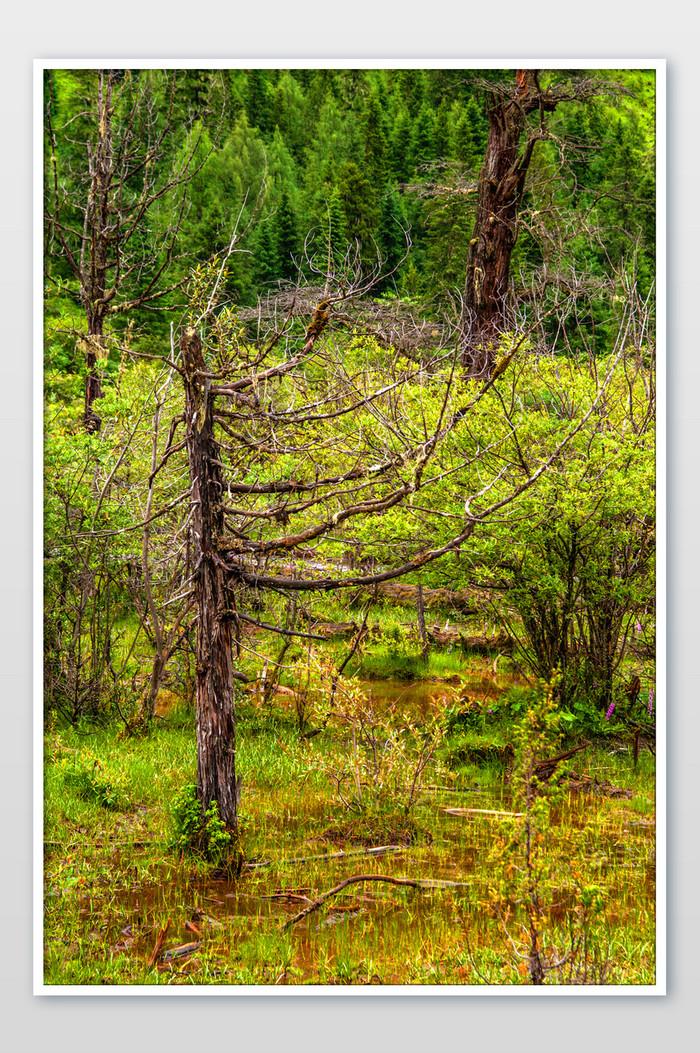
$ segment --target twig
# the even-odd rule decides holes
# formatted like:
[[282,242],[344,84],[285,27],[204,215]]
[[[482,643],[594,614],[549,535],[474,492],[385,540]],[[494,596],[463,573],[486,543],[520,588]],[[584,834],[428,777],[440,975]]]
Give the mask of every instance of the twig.
[[155,945],[148,962],[148,967],[153,966],[161,951],[165,940],[170,923],[170,919],[168,919],[159,934]]
[[491,985],[491,981],[478,969],[471,948],[467,932],[465,931],[464,935],[466,948],[472,967],[480,979],[487,985]]
[[351,884],[362,882],[372,882],[381,881],[393,884],[420,888],[422,884],[418,880],[398,878],[374,874],[376,875],[357,875],[346,879],[338,885],[324,893],[317,899],[284,924],[283,930],[287,929],[320,907],[329,897],[338,893]]
[[299,637],[318,640],[325,641],[326,637],[318,634],[308,633],[281,628],[265,622],[260,621],[246,615],[239,611],[234,612],[227,610],[222,611],[222,616],[233,616],[264,630],[271,631],[280,635],[292,637]]
[[56,845],[64,847],[65,849],[82,848],[109,848],[116,845],[130,845],[134,847],[143,847],[146,845],[154,846],[167,844],[165,840],[159,841],[155,841],[143,838],[117,840],[109,838],[104,838],[93,841],[89,841],[85,840],[66,842],[59,840],[45,840],[43,845]]

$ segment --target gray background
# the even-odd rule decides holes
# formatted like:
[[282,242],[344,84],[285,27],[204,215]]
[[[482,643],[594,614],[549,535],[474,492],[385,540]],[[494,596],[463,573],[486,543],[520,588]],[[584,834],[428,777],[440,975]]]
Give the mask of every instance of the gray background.
[[[700,93],[698,89],[699,18],[683,0],[618,5],[602,0],[567,6],[547,0],[526,4],[506,0],[481,7],[438,0],[422,7],[361,1],[346,5],[269,1],[244,12],[233,2],[148,6],[141,0],[98,6],[94,0],[51,4],[40,0],[21,10],[17,2],[4,12],[0,70],[0,292],[2,299],[0,358],[0,679],[2,762],[0,766],[0,1000],[3,1046],[14,1053],[80,1051],[142,1051],[253,1048],[258,1053],[321,1050],[435,1051],[476,1048],[493,1053],[563,1048],[567,1053],[664,1050],[684,1053],[700,1047],[692,1022],[700,996],[698,804],[698,560],[695,542],[700,521],[696,401],[700,387],[700,275],[697,258],[700,229]],[[668,573],[668,996],[661,997],[293,997],[32,997],[32,934],[31,863],[32,790],[31,649],[32,250],[32,59],[133,57],[214,59],[299,57],[318,60],[360,55],[370,58],[494,58],[553,58],[626,60],[664,58],[668,59]]]

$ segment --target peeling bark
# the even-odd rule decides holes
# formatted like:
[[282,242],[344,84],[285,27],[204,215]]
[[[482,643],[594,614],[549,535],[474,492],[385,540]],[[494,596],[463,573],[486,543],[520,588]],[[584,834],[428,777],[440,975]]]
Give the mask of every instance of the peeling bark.
[[511,255],[516,242],[518,212],[524,193],[526,176],[536,142],[545,135],[541,129],[533,130],[521,151],[521,140],[525,131],[527,115],[538,109],[542,112],[554,110],[557,102],[540,91],[536,70],[517,70],[514,90],[511,95],[493,94],[488,103],[489,132],[486,150],[478,181],[478,199],[475,221],[469,248],[462,320],[463,338],[463,363],[469,375],[479,379],[489,379],[494,365],[494,345],[500,332],[507,328],[507,305]]
[[192,329],[183,334],[180,344],[183,358],[186,408],[187,445],[192,493],[195,576],[195,601],[198,613],[196,656],[196,726],[198,769],[198,789],[203,812],[216,800],[221,818],[231,831],[237,832],[236,727],[231,623],[227,615],[226,572],[216,551],[216,538],[223,532],[223,512],[221,506],[222,483],[219,450],[213,435],[213,409],[200,338]]

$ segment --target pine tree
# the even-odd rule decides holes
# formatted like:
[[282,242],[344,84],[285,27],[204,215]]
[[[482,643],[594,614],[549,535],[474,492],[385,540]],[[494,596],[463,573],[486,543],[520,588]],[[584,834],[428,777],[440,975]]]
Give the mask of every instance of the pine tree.
[[321,196],[318,207],[320,216],[315,244],[317,265],[327,273],[331,274],[341,268],[347,249],[347,227],[344,210],[338,188],[334,188]]
[[453,105],[450,115],[450,156],[471,170],[477,166],[477,156],[474,147],[474,135],[469,115],[465,107],[460,101]]
[[435,157],[434,146],[434,118],[432,109],[428,103],[424,102],[421,106],[415,121],[414,127],[413,150],[415,163],[418,168],[429,163]]
[[451,154],[450,115],[450,107],[446,99],[443,98],[436,112],[433,133],[433,156],[437,159],[447,158]]
[[388,175],[388,146],[382,123],[382,112],[380,104],[378,91],[372,87],[368,97],[366,108],[362,121],[362,131],[364,139],[364,169],[376,188],[380,189],[385,186]]
[[394,188],[385,193],[381,201],[381,209],[378,239],[384,263],[384,271],[393,273],[389,277],[382,279],[376,287],[377,291],[381,292],[390,287],[396,287],[400,279],[400,274],[395,271],[406,251],[406,238],[405,233],[407,222],[402,208],[400,196]]
[[407,107],[412,116],[416,116],[426,98],[427,86],[425,71],[420,69],[404,69],[396,71],[395,83],[399,96]]
[[306,98],[302,87],[289,71],[284,71],[270,97],[270,126],[279,128],[286,146],[297,158],[301,158],[307,137],[307,109]]
[[414,158],[412,121],[406,107],[402,105],[398,111],[394,124],[391,145],[391,152],[392,166],[394,177],[400,182],[405,182],[409,180],[415,168]]
[[261,132],[268,132],[271,128],[271,109],[267,71],[260,69],[250,69],[248,73],[248,88],[246,102],[247,113],[250,124],[257,127]]
[[280,277],[281,269],[277,243],[271,221],[266,221],[261,223],[258,229],[257,241],[254,255],[257,283],[263,285],[270,284]]
[[276,219],[277,244],[280,276],[286,279],[295,279],[299,270],[295,258],[299,250],[297,222],[286,188],[283,188]]
[[375,189],[354,161],[348,161],[339,170],[337,188],[345,217],[346,231],[348,240],[351,244],[358,243],[362,261],[366,265],[372,266],[376,261],[377,251],[375,239],[378,233],[380,214]]

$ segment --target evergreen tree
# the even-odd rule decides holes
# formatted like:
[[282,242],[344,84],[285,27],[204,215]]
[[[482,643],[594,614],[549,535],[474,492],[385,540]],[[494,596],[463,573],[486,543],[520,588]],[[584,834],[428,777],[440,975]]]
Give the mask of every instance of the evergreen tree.
[[305,95],[301,84],[292,76],[290,71],[284,71],[271,94],[269,113],[271,126],[279,128],[286,146],[296,158],[300,158],[307,138],[307,108]]
[[413,152],[415,163],[418,168],[427,164],[435,158],[434,141],[434,118],[432,109],[428,102],[423,102],[414,123]]
[[467,101],[466,110],[471,130],[473,151],[478,158],[482,157],[486,150],[489,131],[489,123],[484,106],[476,93],[472,93]]
[[400,182],[405,182],[409,180],[415,168],[413,144],[413,132],[411,119],[406,107],[402,105],[399,109],[394,122],[391,149],[392,166],[394,177]]
[[372,88],[369,94],[364,115],[362,119],[362,129],[364,140],[364,169],[374,185],[379,189],[383,188],[386,183],[388,174],[388,146],[382,123],[382,111],[377,90]]
[[450,114],[450,155],[471,171],[478,169],[480,157],[475,141],[477,134],[473,121],[473,116],[462,102],[458,101],[452,106]]
[[277,243],[271,220],[261,222],[258,228],[254,252],[256,279],[259,284],[266,285],[272,283],[280,277],[281,269]]
[[299,166],[287,145],[279,127],[276,127],[271,141],[266,149],[269,182],[274,189],[274,199],[278,199],[282,187],[286,188],[295,212],[299,211]]
[[[189,271],[195,262],[207,260],[210,256],[225,249],[229,242],[238,218],[238,228],[243,230],[255,206],[265,172],[265,150],[262,142],[248,122],[247,115],[243,112],[221,148],[212,153],[195,184],[191,194],[192,207],[183,229],[189,250],[185,266]],[[226,289],[229,295],[239,302],[249,302],[255,295],[253,271],[240,255],[233,255],[229,261]]]
[[400,273],[395,272],[406,251],[406,238],[405,231],[408,224],[403,210],[400,196],[395,189],[391,189],[382,196],[378,241],[384,261],[384,271],[393,273],[389,277],[383,278],[377,287],[377,291],[381,292],[390,287],[396,288],[400,280]]
[[446,98],[443,98],[436,112],[433,133],[433,156],[438,159],[446,158],[450,156],[451,148],[450,107]]
[[396,71],[395,80],[395,86],[398,93],[413,117],[417,115],[425,99],[427,91],[427,83],[425,71],[420,69],[403,69]]
[[320,220],[318,226],[318,232],[315,243],[317,262],[318,267],[330,274],[341,268],[347,251],[347,227],[344,210],[338,188],[332,188],[319,204],[320,210]]
[[362,172],[354,161],[348,161],[339,169],[337,188],[344,215],[348,241],[359,246],[361,259],[365,265],[371,266],[376,262],[377,252],[376,240],[380,216],[376,192],[366,175]]
[[299,249],[296,217],[286,188],[283,188],[276,219],[277,246],[279,262],[280,277],[291,280],[297,277],[298,265],[295,259]]
[[248,73],[248,87],[246,101],[246,107],[249,123],[264,133],[271,129],[271,106],[267,71],[262,69],[250,69]]

